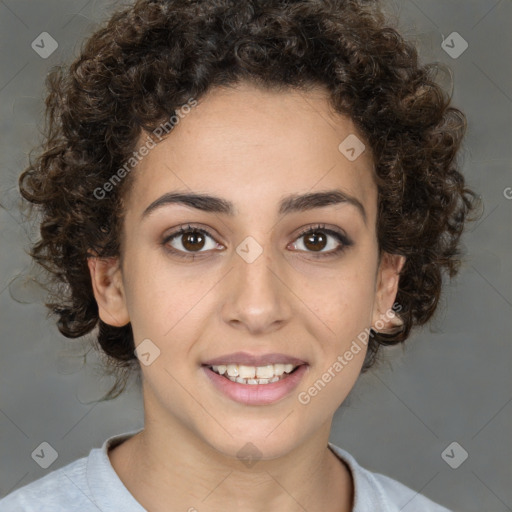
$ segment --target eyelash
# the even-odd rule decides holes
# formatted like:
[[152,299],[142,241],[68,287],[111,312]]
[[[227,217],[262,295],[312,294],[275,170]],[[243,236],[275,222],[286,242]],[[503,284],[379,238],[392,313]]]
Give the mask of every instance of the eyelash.
[[[316,254],[311,251],[299,251],[302,252],[308,252],[313,258],[318,259],[329,257],[333,257],[338,255],[354,244],[345,234],[325,227],[325,225],[319,224],[315,226],[307,228],[300,233],[296,238],[296,240],[313,233],[320,232],[333,236],[340,244],[338,248],[325,253],[320,253]],[[179,257],[192,260],[198,256],[201,257],[201,252],[193,253],[189,253],[169,247],[168,243],[174,239],[184,234],[192,232],[198,232],[215,240],[212,234],[207,230],[189,225],[186,227],[181,227],[176,231],[165,237],[161,244],[165,250]]]

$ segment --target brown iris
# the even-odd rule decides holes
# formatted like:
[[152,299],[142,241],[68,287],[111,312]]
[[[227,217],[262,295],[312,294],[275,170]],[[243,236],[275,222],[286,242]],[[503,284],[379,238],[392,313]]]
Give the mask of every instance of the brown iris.
[[[202,249],[204,247],[205,239],[205,235],[198,231],[190,231],[182,235],[182,243],[186,250],[193,251]],[[201,245],[200,247],[196,247],[199,242]]]
[[[304,235],[305,242],[305,246],[309,249],[313,251],[319,251],[325,248],[326,244],[326,235],[321,232],[313,232],[307,235]],[[319,243],[324,242],[320,247]]]

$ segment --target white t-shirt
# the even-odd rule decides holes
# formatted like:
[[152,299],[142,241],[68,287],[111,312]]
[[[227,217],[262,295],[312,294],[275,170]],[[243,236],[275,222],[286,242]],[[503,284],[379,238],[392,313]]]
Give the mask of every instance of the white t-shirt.
[[[92,449],[87,457],[80,458],[11,493],[0,501],[0,512],[67,512],[71,511],[88,512],[147,512],[130,493],[119,478],[111,464],[107,453],[108,449],[136,434],[139,430],[121,434],[108,438],[101,447]],[[329,442],[330,448],[351,470],[355,488],[355,502],[352,512],[452,512],[448,510],[402,484],[384,475],[371,472],[361,467],[349,453]]]

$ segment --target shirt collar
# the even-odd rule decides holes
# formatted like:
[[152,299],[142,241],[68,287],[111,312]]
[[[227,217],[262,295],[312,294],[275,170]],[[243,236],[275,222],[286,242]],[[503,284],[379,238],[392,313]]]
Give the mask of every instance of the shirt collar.
[[140,503],[138,503],[122,482],[113,467],[108,456],[108,450],[140,432],[142,429],[127,432],[110,437],[103,443],[102,447],[91,450],[87,461],[86,476],[89,488],[94,501],[98,508],[103,512],[119,512],[120,510],[128,512],[147,512]]
[[341,461],[345,463],[351,472],[354,486],[354,502],[352,512],[364,512],[376,510],[380,512],[390,512],[384,496],[381,487],[371,472],[361,467],[350,453],[329,442],[328,445],[331,450]]

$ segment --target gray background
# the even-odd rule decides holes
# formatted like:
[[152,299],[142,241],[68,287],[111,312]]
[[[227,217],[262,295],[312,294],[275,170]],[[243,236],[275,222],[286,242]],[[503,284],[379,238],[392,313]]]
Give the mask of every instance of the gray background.
[[[512,462],[511,309],[511,230],[512,188],[511,161],[512,63],[511,0],[402,0],[389,3],[389,10],[405,35],[417,41],[423,59],[444,62],[452,68],[455,82],[454,103],[468,115],[469,129],[463,153],[464,169],[470,184],[482,195],[485,211],[479,222],[472,225],[466,235],[467,258],[458,278],[446,290],[437,315],[431,326],[415,333],[405,349],[391,348],[387,354],[388,364],[361,378],[345,404],[337,413],[330,440],[351,452],[363,466],[388,475],[455,510],[497,512],[512,511]],[[102,377],[98,356],[90,352],[85,368],[80,355],[87,345],[62,338],[40,302],[41,292],[21,275],[33,272],[26,252],[26,233],[36,234],[34,227],[22,222],[17,209],[16,178],[27,162],[27,154],[38,140],[42,110],[43,80],[49,68],[74,56],[83,38],[112,10],[113,1],[0,0],[0,200],[6,209],[0,209],[1,262],[0,267],[0,497],[86,454],[110,435],[143,427],[141,396],[135,384],[117,401],[90,404],[107,390],[112,381]],[[60,46],[49,58],[43,59],[30,47],[33,40],[43,31],[51,33]],[[46,471],[38,466],[30,455],[45,440],[58,451],[58,459]],[[470,454],[458,469],[451,469],[440,455],[455,440]],[[455,30],[467,41],[469,48],[455,60],[440,45]]]

